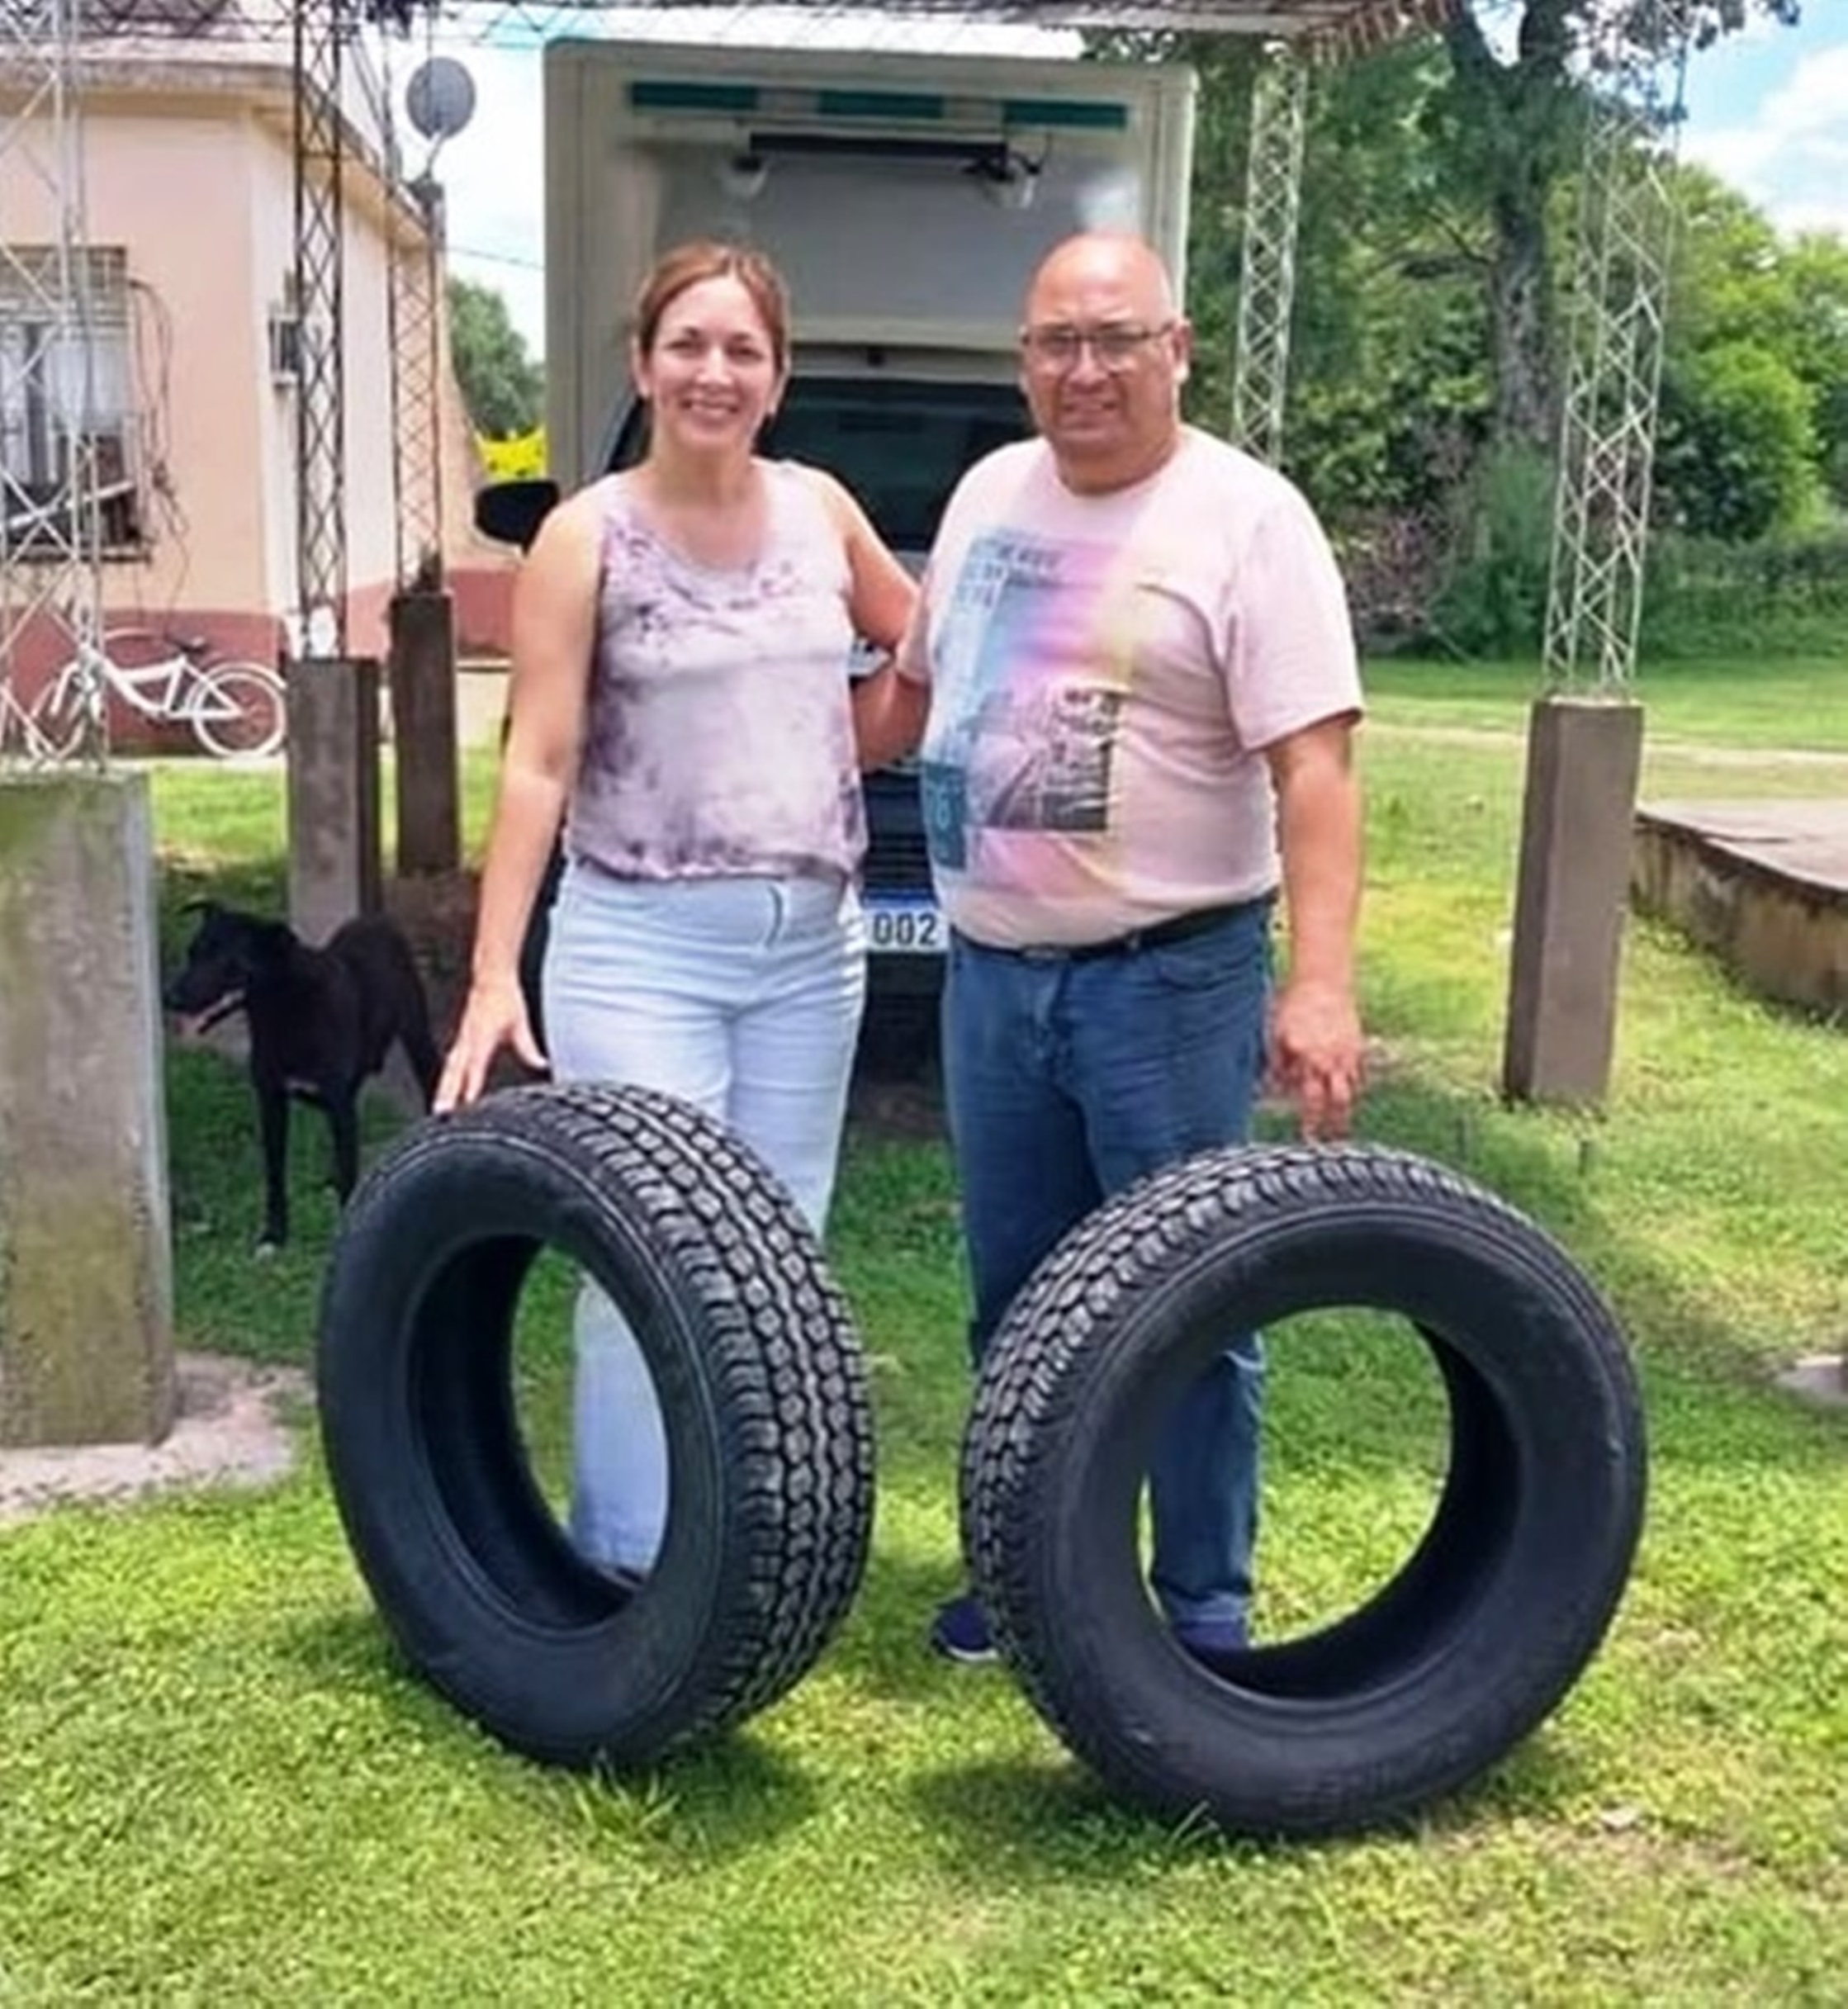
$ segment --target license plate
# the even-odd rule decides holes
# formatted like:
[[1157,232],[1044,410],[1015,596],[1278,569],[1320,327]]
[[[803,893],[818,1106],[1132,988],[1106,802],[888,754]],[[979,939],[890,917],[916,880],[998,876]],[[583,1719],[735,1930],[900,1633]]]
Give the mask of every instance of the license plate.
[[867,916],[869,947],[875,954],[935,955],[942,952],[946,932],[941,913],[935,906],[925,902],[887,902],[869,903]]

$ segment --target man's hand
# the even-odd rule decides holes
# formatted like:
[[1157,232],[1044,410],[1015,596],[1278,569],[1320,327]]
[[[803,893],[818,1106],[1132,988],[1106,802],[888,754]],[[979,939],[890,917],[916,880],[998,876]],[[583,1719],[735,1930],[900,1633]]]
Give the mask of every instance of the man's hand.
[[1332,983],[1307,979],[1286,983],[1278,990],[1271,1011],[1269,1066],[1272,1086],[1294,1105],[1303,1137],[1310,1141],[1336,1139],[1346,1135],[1363,1083],[1363,1045],[1359,1016],[1351,990]]

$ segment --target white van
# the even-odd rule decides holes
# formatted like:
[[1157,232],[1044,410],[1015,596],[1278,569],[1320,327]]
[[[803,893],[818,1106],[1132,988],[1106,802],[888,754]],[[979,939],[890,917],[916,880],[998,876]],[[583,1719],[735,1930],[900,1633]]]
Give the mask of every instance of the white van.
[[[1029,429],[1017,382],[1018,315],[1030,273],[1050,246],[1081,227],[1131,228],[1155,244],[1183,285],[1196,78],[1182,65],[560,40],[545,50],[547,442],[555,495],[630,462],[642,450],[642,415],[628,376],[628,320],[641,278],[663,249],[697,236],[748,241],[770,256],[789,285],[794,316],[793,379],[765,451],[826,467],[846,483],[900,556],[921,563],[952,486],[973,459]],[[865,872],[874,993],[933,992],[940,978],[942,929],[931,894],[914,775],[902,768],[867,778],[870,843]]]

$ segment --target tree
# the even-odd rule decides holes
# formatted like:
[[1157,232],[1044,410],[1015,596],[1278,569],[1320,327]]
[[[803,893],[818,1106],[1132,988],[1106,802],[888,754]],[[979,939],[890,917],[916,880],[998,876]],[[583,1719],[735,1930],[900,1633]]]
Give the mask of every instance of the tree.
[[[1445,73],[1442,51],[1428,41],[1387,49],[1359,63],[1316,73],[1304,162],[1285,436],[1286,465],[1325,514],[1339,519],[1372,511],[1432,509],[1470,463],[1485,433],[1490,399],[1486,319],[1481,283],[1486,227],[1470,192],[1439,187],[1419,116]],[[1175,50],[1201,73],[1187,289],[1197,340],[1187,397],[1189,414],[1215,431],[1227,424],[1245,189],[1250,74],[1256,54],[1249,37],[1194,38]]]
[[532,431],[541,420],[543,395],[543,372],[530,356],[524,337],[513,324],[503,296],[496,289],[453,276],[447,288],[452,353],[456,376],[472,424],[477,432],[490,438],[505,438]]
[[1765,216],[1711,173],[1690,165],[1678,171],[1676,194],[1681,223],[1671,284],[1657,473],[1661,519],[1734,539],[1799,524],[1827,493],[1841,500],[1848,470],[1848,244],[1825,235],[1783,240]]
[[1448,84],[1433,102],[1428,126],[1448,186],[1478,189],[1486,204],[1491,230],[1489,286],[1495,391],[1495,443],[1551,449],[1557,413],[1551,214],[1555,192],[1580,157],[1585,88],[1606,88],[1624,66],[1644,64],[1668,53],[1683,36],[1701,48],[1758,17],[1790,25],[1798,18],[1800,0],[1522,0],[1511,43],[1499,49],[1484,27],[1488,7],[1457,7],[1441,31],[1452,62]]
[[1697,533],[1740,543],[1798,524],[1818,499],[1811,391],[1782,357],[1754,342],[1740,340],[1704,349],[1665,381],[1657,468],[1663,493],[1682,527]]
[[1848,509],[1848,240],[1831,233],[1801,235],[1784,260],[1784,269],[1798,305],[1789,353],[1792,363],[1812,391],[1820,471],[1830,495],[1836,505]]

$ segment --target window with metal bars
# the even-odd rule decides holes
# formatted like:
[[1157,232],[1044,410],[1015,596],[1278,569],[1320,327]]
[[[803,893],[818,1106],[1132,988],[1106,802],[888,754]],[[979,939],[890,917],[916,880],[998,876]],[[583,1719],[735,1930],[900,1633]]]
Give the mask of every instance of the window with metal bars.
[[121,249],[94,248],[65,257],[56,246],[0,244],[0,498],[7,549],[16,557],[69,549],[75,542],[86,490],[93,485],[105,553],[139,552],[145,540],[127,255]]

